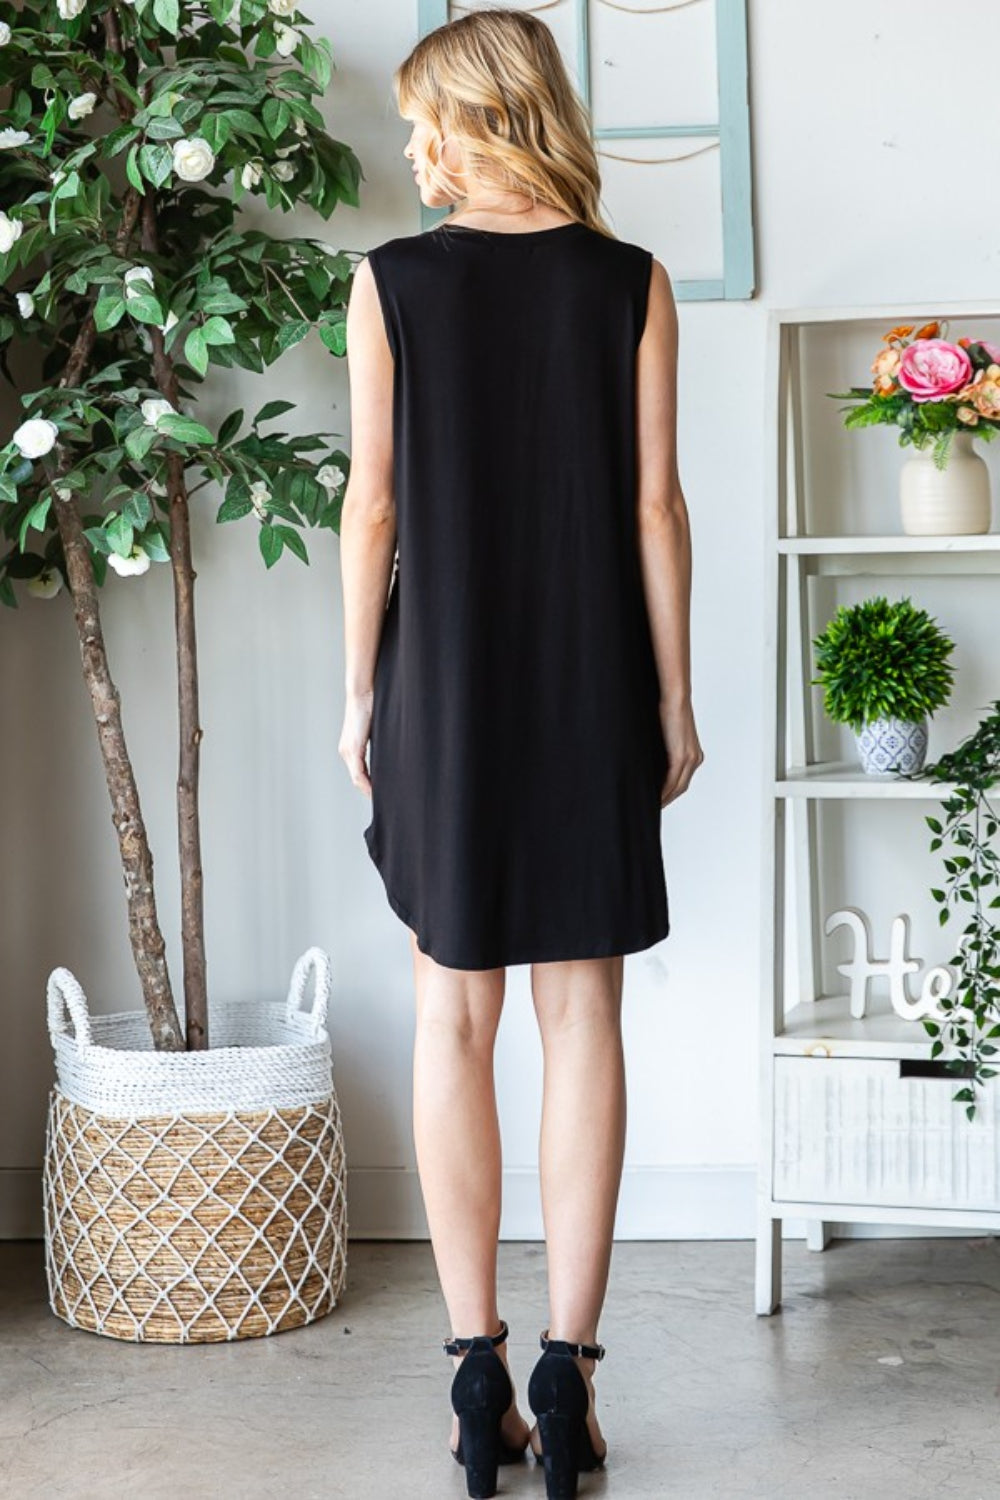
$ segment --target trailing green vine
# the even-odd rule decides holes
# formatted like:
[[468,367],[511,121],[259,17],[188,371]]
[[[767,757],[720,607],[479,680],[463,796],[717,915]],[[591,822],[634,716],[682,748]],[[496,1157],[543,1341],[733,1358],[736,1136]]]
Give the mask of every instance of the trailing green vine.
[[957,951],[949,961],[957,971],[957,982],[952,992],[937,1002],[944,1019],[922,1018],[922,1025],[934,1039],[930,1055],[935,1059],[949,1046],[958,1055],[945,1061],[945,1068],[971,1080],[953,1096],[953,1102],[964,1102],[970,1121],[976,1113],[976,1087],[998,1072],[989,1062],[999,1051],[994,1039],[1000,1036],[1000,926],[988,914],[1000,907],[1000,852],[995,844],[1000,817],[988,794],[1000,780],[1000,702],[998,698],[973,734],[914,776],[954,784],[954,791],[941,802],[944,819],[926,816],[925,820],[932,833],[930,850],[947,849],[942,858],[947,878],[944,886],[930,891],[939,906],[939,924],[944,925],[950,918],[952,905],[958,910],[969,908],[969,919],[961,933]]

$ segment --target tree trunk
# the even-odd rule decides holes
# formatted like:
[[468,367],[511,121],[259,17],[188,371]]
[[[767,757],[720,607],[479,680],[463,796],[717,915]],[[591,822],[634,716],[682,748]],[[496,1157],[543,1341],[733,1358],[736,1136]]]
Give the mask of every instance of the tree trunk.
[[55,493],[53,500],[71,588],[85,681],[90,692],[113,812],[111,817],[117,832],[128,906],[130,939],[156,1049],[181,1052],[185,1046],[174,1002],[164,953],[165,947],[157,916],[153,880],[153,858],[142,816],[138,791],[123,731],[118,690],[111,678],[98,607],[97,594],[87,543],[73,496],[63,501]]
[[[185,484],[183,455],[171,453],[167,461],[167,483],[170,506],[170,553],[174,588],[178,694],[179,762],[177,788],[178,841],[181,883],[181,927],[188,1050],[201,1050],[209,1047],[206,965],[203,906],[203,879],[198,798],[202,730],[199,724],[199,694],[194,599],[194,579],[188,498]],[[179,398],[178,384],[172,359],[165,352],[162,330],[150,328],[155,378],[162,396],[177,410]],[[148,185],[142,209],[142,244],[145,251],[154,255],[158,252],[155,194]]]
[[[121,719],[119,694],[110,672],[90,554],[74,498],[60,499],[53,480],[53,501],[72,597],[85,681],[90,694],[118,840],[127,900],[130,938],[154,1045],[157,1050],[184,1051],[184,1040],[173,997],[155,899],[152,855],[142,815],[138,790]],[[81,324],[59,385],[74,387],[83,379],[97,335],[91,308]],[[127,195],[115,244],[119,254],[124,254],[138,218],[139,196],[132,188]],[[58,468],[64,470],[63,454],[57,448]]]

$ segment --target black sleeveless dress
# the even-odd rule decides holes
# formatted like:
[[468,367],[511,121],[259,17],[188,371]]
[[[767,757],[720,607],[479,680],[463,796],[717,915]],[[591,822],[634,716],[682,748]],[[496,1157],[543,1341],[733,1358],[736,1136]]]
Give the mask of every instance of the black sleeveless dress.
[[493,231],[444,223],[429,231],[388,240],[368,253],[395,364],[393,419],[397,553],[377,659],[369,748],[373,816],[363,835],[394,912],[415,932],[420,949],[448,968],[473,969],[624,954],[649,947],[670,931],[658,803],[668,761],[658,713],[659,687],[642,585],[636,534],[635,356],[646,318],[652,253],[576,222],[535,231]]

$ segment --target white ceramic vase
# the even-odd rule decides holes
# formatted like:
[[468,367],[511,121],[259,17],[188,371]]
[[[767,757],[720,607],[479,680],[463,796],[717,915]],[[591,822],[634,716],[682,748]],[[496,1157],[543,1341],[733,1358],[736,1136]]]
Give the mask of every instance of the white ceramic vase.
[[939,470],[934,461],[932,444],[924,449],[915,449],[903,465],[900,474],[900,498],[903,533],[915,535],[950,535],[987,533],[991,525],[991,498],[989,470],[983,458],[972,447],[974,433],[956,431],[951,438],[944,468]]

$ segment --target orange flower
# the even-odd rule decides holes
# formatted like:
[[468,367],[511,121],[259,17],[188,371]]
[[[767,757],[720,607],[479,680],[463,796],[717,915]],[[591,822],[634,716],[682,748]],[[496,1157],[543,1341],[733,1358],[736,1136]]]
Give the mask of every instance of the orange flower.
[[897,385],[895,375],[900,363],[900,354],[898,348],[892,347],[882,349],[871,364],[870,369],[875,378],[873,385],[874,390],[883,394],[887,394],[893,391]]
[[915,340],[935,338],[939,336],[940,328],[940,323],[936,320],[925,325],[915,333]]
[[892,341],[901,339],[907,337],[913,330],[913,325],[899,325],[891,330],[883,336],[883,341]]

